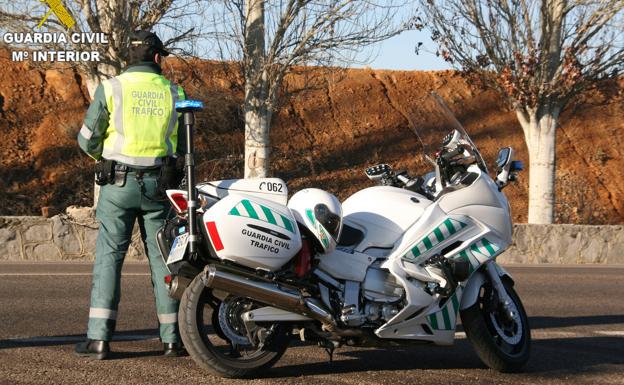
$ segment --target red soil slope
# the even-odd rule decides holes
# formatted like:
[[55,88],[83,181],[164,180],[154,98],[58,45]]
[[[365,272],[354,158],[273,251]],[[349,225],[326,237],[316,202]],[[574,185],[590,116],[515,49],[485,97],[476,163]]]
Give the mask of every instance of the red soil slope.
[[[448,104],[476,141],[487,160],[493,162],[499,147],[511,144],[528,166],[528,158],[522,134],[514,113],[506,110],[495,93],[471,88],[455,71],[417,72],[377,71],[364,69],[343,71],[305,71],[287,78],[284,101],[275,115],[271,136],[272,154],[271,173],[288,181],[291,192],[313,186],[329,190],[343,199],[359,189],[371,185],[361,170],[380,161],[416,173],[423,172],[418,154],[420,147],[407,125],[406,112],[412,116],[417,126],[438,131],[440,138],[448,131],[431,117],[419,113],[418,102],[430,91],[436,91]],[[71,69],[31,69],[28,63],[12,63],[4,52],[0,54],[0,131],[3,140],[0,168],[0,215],[40,214],[42,205],[62,210],[70,204],[90,205],[92,193],[91,160],[78,149],[75,139],[88,104],[85,84],[80,75]],[[557,197],[557,221],[564,223],[624,223],[624,182],[620,179],[623,165],[624,117],[624,81],[607,83],[581,97],[562,115],[558,132]],[[242,176],[243,156],[243,125],[241,113],[242,92],[240,75],[230,66],[220,63],[200,62],[192,65],[170,62],[166,67],[167,75],[182,85],[191,97],[203,99],[207,107],[199,116],[197,142],[200,179],[236,178]],[[527,171],[518,183],[506,189],[516,222],[525,222],[527,215]]]

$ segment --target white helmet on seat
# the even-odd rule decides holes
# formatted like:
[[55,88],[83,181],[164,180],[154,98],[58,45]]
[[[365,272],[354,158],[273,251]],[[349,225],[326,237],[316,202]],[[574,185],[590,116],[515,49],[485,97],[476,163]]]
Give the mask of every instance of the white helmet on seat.
[[329,253],[335,250],[342,228],[342,207],[340,201],[332,194],[317,188],[309,188],[300,191],[293,195],[288,204],[288,207],[292,212],[298,222],[306,227],[318,241],[323,249],[324,253]]

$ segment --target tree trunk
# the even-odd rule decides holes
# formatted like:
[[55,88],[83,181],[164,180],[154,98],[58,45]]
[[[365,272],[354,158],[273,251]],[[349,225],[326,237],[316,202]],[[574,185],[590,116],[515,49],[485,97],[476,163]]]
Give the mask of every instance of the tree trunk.
[[246,8],[247,15],[246,22],[244,67],[245,73],[245,167],[244,178],[264,177],[268,176],[269,162],[269,132],[271,116],[271,112],[268,106],[268,92],[269,86],[266,71],[264,71],[265,55],[264,0],[248,0]]
[[269,111],[265,108],[254,109],[253,107],[245,110],[245,178],[259,178],[268,176],[269,164],[269,134],[271,115]]
[[555,201],[556,140],[556,129],[560,108],[554,108],[547,110],[543,109],[539,112],[533,111],[528,113],[522,112],[516,112],[525,134],[529,156],[529,207],[528,222],[536,224],[552,224],[554,219]]

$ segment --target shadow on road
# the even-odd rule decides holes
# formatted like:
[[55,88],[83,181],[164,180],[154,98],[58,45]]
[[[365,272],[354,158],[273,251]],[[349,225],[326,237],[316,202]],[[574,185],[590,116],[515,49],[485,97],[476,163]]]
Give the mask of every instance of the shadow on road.
[[624,324],[624,315],[595,315],[593,316],[561,317],[529,317],[529,322],[532,329],[544,329],[577,326],[596,325],[619,324]]
[[[353,373],[373,371],[422,370],[485,369],[467,340],[458,340],[453,347],[439,347],[428,345],[397,349],[356,349],[343,352],[337,351],[335,361],[305,363],[305,362],[273,368],[265,377],[272,378],[295,377],[319,375]],[[606,365],[624,365],[624,345],[622,337],[581,337],[577,338],[560,338],[533,340],[531,358],[523,373],[539,377],[556,377],[600,370],[604,373]]]
[[[470,369],[486,368],[477,357],[468,340],[459,338],[451,347],[437,347],[433,345],[419,345],[387,349],[359,348],[344,348],[336,351],[334,362],[318,360],[325,353],[320,349],[309,358],[316,348],[307,344],[295,343],[287,352],[277,367],[266,373],[267,378],[282,378],[332,374],[356,373],[370,371]],[[547,378],[564,375],[605,370],[605,365],[616,365],[624,367],[624,339],[620,337],[598,336],[584,336],[561,338],[556,333],[554,338],[541,338],[533,340],[531,357],[524,374]],[[624,315],[597,315],[576,317],[531,317],[530,322],[533,329],[552,329],[564,327],[615,324],[624,324]],[[20,339],[10,339],[0,340],[0,349],[69,345],[83,340],[85,336],[81,334],[58,336],[44,336]],[[117,332],[113,341],[130,341],[157,338],[158,332],[155,328]],[[127,359],[161,355],[160,351],[155,350],[138,352],[128,351],[116,351],[111,359]]]
[[[85,334],[77,334],[73,335],[41,336],[22,338],[0,340],[0,349],[32,347],[61,346],[62,345],[74,344],[85,340],[86,336]],[[149,339],[154,338],[158,338],[159,334],[157,329],[141,329],[143,330],[117,331],[113,337],[113,342],[124,341],[132,341]]]
[[[452,368],[465,369],[483,367],[467,341],[461,339],[452,347],[438,347],[431,345],[420,345],[412,347],[380,349],[364,348],[345,351],[337,350],[333,361],[305,363],[305,362],[275,368],[266,374],[271,377],[293,377],[310,375],[333,374],[340,374],[356,372],[425,369],[448,369]],[[319,355],[324,354],[319,349]]]
[[106,360],[113,360],[132,359],[148,357],[152,357],[163,356],[163,350],[139,351],[122,351],[112,350],[110,355]]

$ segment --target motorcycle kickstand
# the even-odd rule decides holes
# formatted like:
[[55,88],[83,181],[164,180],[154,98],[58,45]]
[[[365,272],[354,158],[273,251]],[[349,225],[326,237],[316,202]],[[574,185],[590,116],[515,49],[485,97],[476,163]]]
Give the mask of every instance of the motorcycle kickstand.
[[335,348],[331,347],[332,348],[325,348],[325,350],[329,357],[329,362],[332,363],[333,361],[333,355]]
[[324,348],[325,352],[328,354],[330,363],[333,362],[333,356],[334,352],[339,345],[339,343],[334,341],[321,341],[323,342],[319,342],[319,345]]

